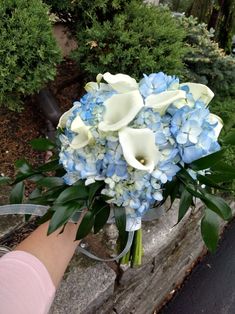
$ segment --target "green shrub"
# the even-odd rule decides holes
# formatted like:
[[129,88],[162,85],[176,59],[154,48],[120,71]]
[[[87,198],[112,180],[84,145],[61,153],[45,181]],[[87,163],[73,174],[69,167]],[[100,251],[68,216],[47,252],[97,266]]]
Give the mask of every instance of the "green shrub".
[[[55,13],[60,19],[67,23],[67,24],[72,31],[78,30],[82,28],[90,27],[94,19],[96,19],[101,22],[107,20],[112,20],[113,16],[118,13],[122,11],[125,4],[130,2],[130,0],[69,0],[44,0],[51,8],[51,12]],[[143,0],[138,0],[140,4]]]
[[192,48],[185,57],[184,61],[187,66],[187,71],[185,74],[186,78],[191,81],[200,82],[209,86],[214,91],[217,96],[234,97],[235,95],[235,58],[225,55],[224,51],[220,49],[217,43],[213,39],[214,33],[207,31],[207,24],[198,24],[197,19],[190,17],[181,19],[181,24],[187,32],[186,43]]
[[165,8],[147,5],[134,1],[126,5],[122,13],[116,13],[112,21],[104,21],[94,20],[91,27],[84,29],[80,29],[77,33],[78,49],[73,53],[72,57],[76,60],[80,67],[86,74],[88,78],[93,79],[100,72],[102,73],[108,71],[112,73],[126,73],[140,79],[143,73],[147,73],[163,71],[169,74],[179,74],[183,67],[182,58],[186,51],[183,44],[185,33],[172,16],[169,10]]
[[[221,133],[220,138],[221,140],[231,131],[235,129],[235,100],[234,98],[226,97],[221,98],[217,96],[217,97],[214,98],[210,104],[210,111],[216,114],[222,118],[223,120],[224,126]],[[230,165],[234,167],[235,165],[235,146],[223,144],[223,148],[225,148],[226,149],[224,157],[224,161]],[[232,195],[235,196],[235,181],[233,181],[226,185],[225,186],[233,189],[233,193]],[[231,196],[231,192],[230,195]]]
[[39,0],[6,0],[1,2],[0,9],[0,40],[1,44],[0,53],[0,105],[4,105],[13,110],[20,110],[22,104],[20,100],[22,95],[27,95],[39,90],[47,81],[53,79],[56,73],[56,65],[60,60],[60,52],[53,37],[51,25],[48,18],[48,7]]

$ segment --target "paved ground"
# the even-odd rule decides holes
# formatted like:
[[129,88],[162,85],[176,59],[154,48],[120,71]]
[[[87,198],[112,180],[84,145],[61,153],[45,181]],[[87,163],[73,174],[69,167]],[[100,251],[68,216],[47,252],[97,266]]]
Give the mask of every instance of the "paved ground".
[[198,314],[202,313],[209,314],[235,314],[235,219],[233,221],[225,232],[219,248],[214,255],[210,254],[206,256],[200,264],[195,268],[183,287],[167,305],[162,310],[159,314]]

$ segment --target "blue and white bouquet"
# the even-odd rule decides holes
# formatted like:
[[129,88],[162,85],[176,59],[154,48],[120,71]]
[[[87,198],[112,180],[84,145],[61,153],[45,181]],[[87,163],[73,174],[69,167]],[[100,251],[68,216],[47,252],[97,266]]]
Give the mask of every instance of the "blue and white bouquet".
[[[208,105],[215,94],[205,85],[193,83],[180,83],[177,77],[167,75],[161,72],[143,76],[140,82],[125,74],[112,75],[108,72],[97,76],[96,82],[87,83],[85,87],[86,93],[79,101],[75,101],[72,108],[63,114],[58,124],[59,142],[59,158],[51,161],[43,171],[30,169],[28,174],[21,173],[23,161],[18,168],[24,179],[13,182],[18,184],[27,179],[32,179],[40,173],[41,177],[35,179],[37,190],[32,193],[27,202],[51,206],[45,216],[50,221],[49,234],[86,208],[86,213],[78,230],[77,239],[84,238],[92,229],[96,234],[104,225],[110,216],[114,216],[120,233],[120,249],[124,247],[127,240],[127,232],[135,233],[132,248],[121,260],[125,263],[130,261],[134,265],[140,265],[142,252],[141,239],[141,219],[149,211],[156,212],[169,196],[172,204],[176,197],[180,197],[179,222],[190,206],[194,204],[194,197],[200,198],[206,207],[202,224],[202,235],[209,249],[214,250],[217,240],[207,236],[211,231],[211,222],[220,217],[227,220],[232,216],[230,208],[223,199],[213,194],[222,180],[214,180],[221,172],[221,163],[223,153],[218,142],[218,137],[223,126],[221,118],[209,112]],[[55,176],[45,175],[50,170],[55,171]],[[43,143],[34,141],[35,148]],[[55,145],[45,141],[45,147]]]

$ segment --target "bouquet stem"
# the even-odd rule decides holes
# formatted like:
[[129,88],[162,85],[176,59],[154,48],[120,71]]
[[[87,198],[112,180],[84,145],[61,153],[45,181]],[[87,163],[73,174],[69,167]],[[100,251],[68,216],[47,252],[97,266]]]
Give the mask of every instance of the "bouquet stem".
[[142,243],[142,229],[138,229],[140,230],[135,231],[133,242],[131,247],[127,254],[122,257],[120,261],[120,264],[129,264],[130,261],[131,267],[141,266],[143,252]]

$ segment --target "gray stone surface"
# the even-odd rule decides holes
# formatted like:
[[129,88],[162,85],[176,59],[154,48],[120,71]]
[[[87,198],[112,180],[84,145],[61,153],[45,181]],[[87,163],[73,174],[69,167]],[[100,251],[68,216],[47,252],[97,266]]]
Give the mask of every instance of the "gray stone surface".
[[96,309],[102,305],[113,293],[116,276],[115,272],[104,263],[97,263],[87,258],[80,256],[80,254],[76,254],[72,260],[59,289],[58,289],[54,303],[49,314],[91,314],[96,313]]
[[[96,313],[99,314],[110,313],[113,308],[116,314],[129,314],[133,313],[138,314],[152,314],[155,309],[159,308],[168,295],[174,293],[174,289],[181,283],[194,264],[205,249],[200,232],[200,221],[202,216],[201,205],[199,202],[196,210],[190,211],[178,225],[175,225],[177,218],[178,208],[177,204],[158,221],[144,224],[143,233],[144,256],[142,267],[135,269],[126,269],[119,281],[119,284],[111,300],[102,306]],[[221,225],[221,231],[225,224],[224,221]],[[234,202],[230,205],[234,209]]]
[[[1,238],[6,234],[8,233],[16,227],[22,224],[23,222],[23,217],[18,215],[0,215],[0,238]],[[1,211],[1,207],[0,209]]]
[[95,313],[110,313],[112,307],[117,314],[129,314],[133,313],[138,314],[152,313],[155,309],[185,276],[188,270],[202,252],[204,247],[201,237],[199,228],[199,224],[201,217],[201,211],[189,212],[187,215],[178,225],[174,226],[177,220],[177,211],[175,207],[169,211],[157,222],[145,223],[143,235],[144,251],[143,265],[139,268],[135,269],[127,269],[123,274],[111,302],[105,304]]

